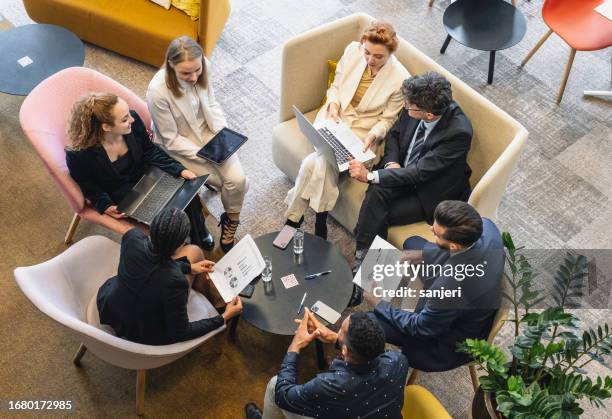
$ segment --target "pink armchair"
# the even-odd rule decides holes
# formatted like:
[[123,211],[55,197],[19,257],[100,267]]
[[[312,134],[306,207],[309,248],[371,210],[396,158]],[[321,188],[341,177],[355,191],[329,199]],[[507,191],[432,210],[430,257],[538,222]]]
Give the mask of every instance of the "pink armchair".
[[19,118],[22,129],[45,165],[65,198],[75,214],[65,236],[65,243],[69,244],[81,219],[90,220],[120,234],[125,232],[135,224],[127,220],[117,220],[105,214],[100,214],[85,200],[80,188],[70,176],[67,168],[65,147],[68,143],[66,132],[68,118],[73,104],[79,97],[88,92],[113,92],[128,102],[129,106],[139,114],[146,126],[150,126],[150,116],[145,102],[127,88],[108,77],[91,69],[80,67],[72,67],[54,74],[39,84],[26,98],[21,106]]

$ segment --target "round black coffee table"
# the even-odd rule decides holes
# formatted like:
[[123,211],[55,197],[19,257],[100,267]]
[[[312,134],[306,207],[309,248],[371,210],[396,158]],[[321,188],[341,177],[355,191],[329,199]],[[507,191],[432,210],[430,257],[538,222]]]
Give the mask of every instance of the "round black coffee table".
[[487,83],[491,84],[493,80],[495,57],[495,52],[501,50],[509,48],[521,41],[526,31],[526,22],[520,10],[503,0],[457,0],[446,9],[443,16],[443,23],[448,35],[439,53],[443,54],[452,38],[465,46],[482,51],[490,51],[489,67]]
[[59,26],[46,24],[30,24],[11,29],[0,33],[0,92],[16,95],[26,95],[39,83],[51,75],[65,68],[82,65],[84,61],[84,47],[82,41],[73,33]]
[[[351,270],[347,261],[331,243],[311,234],[305,233],[304,251],[299,257],[293,254],[293,242],[290,242],[285,251],[274,247],[272,243],[278,232],[274,232],[257,238],[255,242],[263,256],[269,256],[272,260],[272,279],[268,284],[259,279],[256,283],[255,290],[251,298],[242,298],[243,308],[242,319],[261,330],[278,335],[293,335],[297,327],[293,319],[303,317],[303,310],[298,316],[297,311],[304,293],[308,292],[304,306],[310,308],[316,301],[320,300],[341,314],[349,303],[353,287]],[[286,290],[280,278],[293,273],[300,284]],[[310,280],[305,280],[303,276],[331,269],[332,273]],[[316,340],[319,367],[323,368],[322,346]],[[230,325],[230,334],[235,333],[236,321]]]

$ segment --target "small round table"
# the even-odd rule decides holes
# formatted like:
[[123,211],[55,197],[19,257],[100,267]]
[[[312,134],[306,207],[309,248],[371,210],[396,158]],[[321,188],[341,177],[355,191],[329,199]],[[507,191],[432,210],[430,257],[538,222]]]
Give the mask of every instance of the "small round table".
[[457,0],[446,9],[443,16],[443,23],[448,35],[439,53],[443,54],[452,38],[465,46],[482,51],[490,51],[489,67],[487,83],[491,84],[493,80],[495,57],[495,52],[501,50],[509,48],[521,41],[526,31],[526,24],[525,19],[520,10],[504,0]]
[[66,29],[59,26],[46,24],[30,24],[11,29],[0,33],[0,84],[0,92],[16,95],[26,95],[43,80],[62,69],[74,66],[81,66],[84,61],[84,47],[82,41],[74,34]]
[[[331,243],[311,234],[305,233],[303,254],[299,256],[294,255],[292,241],[284,251],[275,247],[272,243],[278,232],[274,232],[257,238],[255,242],[263,256],[269,256],[272,260],[272,280],[267,283],[257,280],[252,298],[242,298],[243,312],[240,317],[260,330],[279,335],[293,335],[297,327],[293,319],[303,317],[303,309],[298,317],[297,311],[303,296],[307,292],[304,307],[310,308],[316,301],[320,300],[340,313],[348,306],[353,289],[351,269],[345,258]],[[286,290],[280,278],[293,273],[300,284]],[[323,350],[321,343],[317,340],[317,352],[319,368],[324,368]],[[331,269],[331,274],[324,275],[311,280],[305,280],[303,276]],[[232,322],[230,326],[230,335],[234,335],[237,322]]]

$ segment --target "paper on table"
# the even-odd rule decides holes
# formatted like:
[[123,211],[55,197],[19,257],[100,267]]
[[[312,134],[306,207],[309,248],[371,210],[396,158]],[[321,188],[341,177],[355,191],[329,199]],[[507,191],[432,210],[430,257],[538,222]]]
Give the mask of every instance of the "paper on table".
[[25,67],[33,63],[33,60],[27,55],[16,61],[23,67]]
[[[384,276],[384,279],[380,281],[373,280],[374,270],[374,265],[395,265],[400,259],[402,252],[394,246],[379,236],[376,236],[368,252],[354,278],[352,282],[359,286],[365,291],[372,292],[375,287],[381,287],[386,290],[397,289],[402,278],[400,275]],[[383,300],[390,301],[391,297],[387,297]],[[361,271],[368,269],[367,275]]]
[[294,274],[290,274],[280,278],[286,290],[287,289],[300,285],[297,279]]
[[606,0],[606,1],[594,9],[594,10],[610,20],[612,20],[612,0]]
[[225,302],[229,302],[235,297],[256,277],[261,274],[265,265],[263,258],[256,244],[250,235],[246,235],[220,260],[215,265],[214,271],[210,275],[213,282]]

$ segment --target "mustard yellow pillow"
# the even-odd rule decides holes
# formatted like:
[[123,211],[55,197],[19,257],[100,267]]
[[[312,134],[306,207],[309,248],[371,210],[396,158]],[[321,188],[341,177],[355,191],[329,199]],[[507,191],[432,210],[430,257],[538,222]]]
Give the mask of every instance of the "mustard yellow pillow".
[[[338,61],[330,60],[327,61],[328,67],[328,76],[326,92],[330,88],[334,81],[335,77],[335,73]],[[321,106],[325,105],[327,98],[325,94]]]
[[171,5],[182,11],[190,16],[191,20],[195,21],[199,19],[200,5],[200,0],[171,0]]

